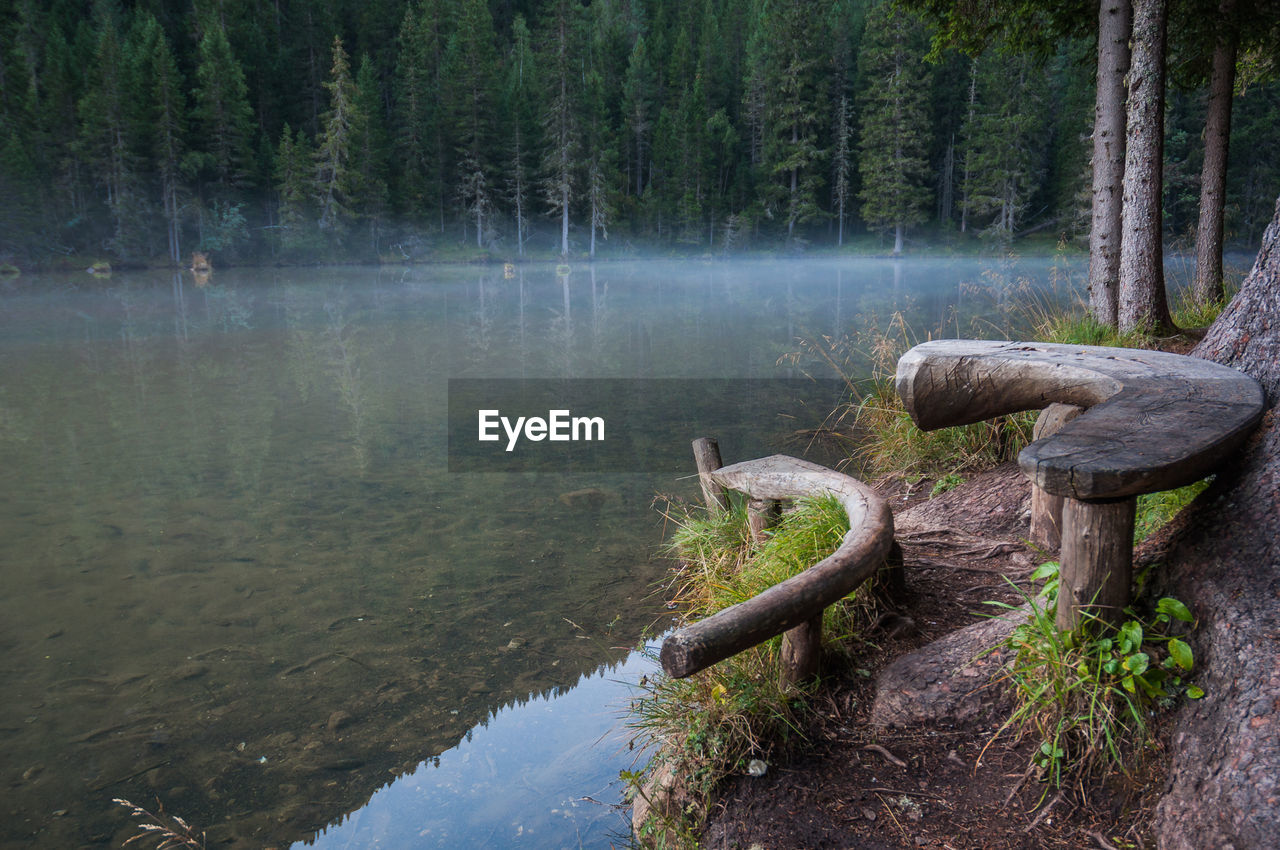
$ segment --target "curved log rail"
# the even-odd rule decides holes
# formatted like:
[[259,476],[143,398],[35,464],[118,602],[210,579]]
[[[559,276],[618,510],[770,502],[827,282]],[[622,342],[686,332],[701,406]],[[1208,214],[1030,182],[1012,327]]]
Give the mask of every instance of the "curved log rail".
[[785,681],[800,681],[815,672],[820,651],[822,611],[851,592],[887,564],[893,544],[893,520],[888,506],[871,488],[852,478],[813,463],[780,454],[716,469],[701,469],[703,456],[719,459],[718,448],[712,456],[704,439],[694,444],[711,510],[722,502],[706,486],[708,482],[747,494],[754,503],[752,514],[769,515],[777,501],[830,493],[842,503],[851,525],[838,549],[819,563],[745,601],[672,633],[664,642],[659,656],[666,675],[683,678],[783,632],[783,674]]
[[967,424],[1006,414],[1064,404],[1085,409],[1077,417],[1062,416],[1019,455],[1019,465],[1035,486],[1046,493],[1063,497],[1057,625],[1062,630],[1075,628],[1085,608],[1106,619],[1118,616],[1130,601],[1133,527],[1137,495],[1176,488],[1206,477],[1240,446],[1262,417],[1265,395],[1256,380],[1238,371],[1209,361],[1164,352],[1091,346],[943,339],[918,345],[899,359],[896,387],[910,416],[924,430]]

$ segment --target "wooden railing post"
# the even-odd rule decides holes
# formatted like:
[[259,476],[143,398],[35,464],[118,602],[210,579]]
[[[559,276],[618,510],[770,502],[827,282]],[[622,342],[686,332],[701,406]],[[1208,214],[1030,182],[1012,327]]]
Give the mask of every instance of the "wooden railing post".
[[[1062,521],[1064,497],[1044,490],[1033,482],[1032,489],[1029,539],[1032,544],[1048,554],[1053,554],[1059,550],[1062,540]],[[1083,408],[1073,405],[1054,403],[1043,410],[1036,421],[1033,431],[1033,441],[1038,441],[1052,436],[1073,419],[1083,412]]]
[[701,436],[693,441],[692,446],[704,500],[708,510],[713,514],[723,512],[729,508],[728,490],[713,480],[710,474],[723,467],[720,451],[716,439]]

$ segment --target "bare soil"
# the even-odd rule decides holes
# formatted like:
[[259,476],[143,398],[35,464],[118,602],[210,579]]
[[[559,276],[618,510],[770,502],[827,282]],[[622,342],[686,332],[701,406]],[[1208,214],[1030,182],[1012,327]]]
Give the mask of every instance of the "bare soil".
[[879,674],[896,659],[995,612],[985,600],[1018,601],[1006,578],[1026,586],[1026,574],[1044,558],[1024,545],[1029,515],[1029,487],[1015,467],[1007,466],[979,476],[955,490],[923,503],[932,483],[881,482],[894,503],[898,538],[904,549],[908,589],[897,610],[867,644],[853,648],[848,659],[832,662],[802,743],[760,777],[740,776],[727,783],[712,812],[700,843],[704,848],[783,850],[790,848],[982,848],[986,850],[1143,847],[1153,844],[1143,830],[1165,778],[1158,752],[1131,777],[1060,792],[1027,771],[1033,743],[996,733],[1007,714],[999,685],[975,679],[973,689],[991,688],[994,708],[964,715],[963,720],[920,723],[898,727],[871,724]]

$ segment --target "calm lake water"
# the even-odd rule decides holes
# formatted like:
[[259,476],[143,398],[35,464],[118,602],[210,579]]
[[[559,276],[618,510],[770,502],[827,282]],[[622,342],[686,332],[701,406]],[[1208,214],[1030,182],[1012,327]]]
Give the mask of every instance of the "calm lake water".
[[[667,474],[448,473],[444,415],[448,378],[759,378],[799,374],[778,360],[798,345],[903,313],[918,334],[1003,336],[1018,319],[1006,310],[1026,287],[1066,291],[1061,262],[859,261],[608,264],[557,275],[555,267],[485,268],[218,270],[206,284],[168,273],[26,277],[0,284],[0,667],[5,816],[0,819],[1,847],[119,846],[135,829],[115,796],[178,814],[209,831],[210,846],[279,847],[306,841],[325,847],[605,847],[626,842],[619,770],[634,767],[624,723],[629,688],[654,665],[631,650],[670,622],[661,596],[663,523],[654,494],[694,495],[692,481]],[[762,416],[759,439],[780,450],[788,429]],[[722,441],[727,463],[747,449]]]

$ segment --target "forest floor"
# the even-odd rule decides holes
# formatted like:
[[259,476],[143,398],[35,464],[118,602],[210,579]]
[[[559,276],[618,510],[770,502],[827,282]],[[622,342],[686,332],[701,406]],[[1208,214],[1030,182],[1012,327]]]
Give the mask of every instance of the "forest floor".
[[[729,780],[715,803],[700,844],[705,848],[776,850],[834,848],[936,848],[998,850],[1017,848],[1134,848],[1154,845],[1143,829],[1163,787],[1165,770],[1161,746],[1128,776],[1059,791],[1027,771],[1033,742],[996,734],[1009,712],[1008,698],[984,671],[967,670],[974,692],[983,692],[980,710],[932,722],[884,726],[871,723],[880,675],[893,660],[997,612],[986,600],[1019,601],[1005,577],[1030,590],[1026,576],[1044,557],[1025,546],[1030,488],[1015,466],[1008,465],[977,477],[953,491],[924,502],[932,482],[882,487],[892,497],[899,540],[904,550],[908,590],[890,627],[854,652],[848,664],[834,665],[809,717],[803,743],[759,777],[741,776]],[[898,699],[926,701],[938,696],[902,691]]]

